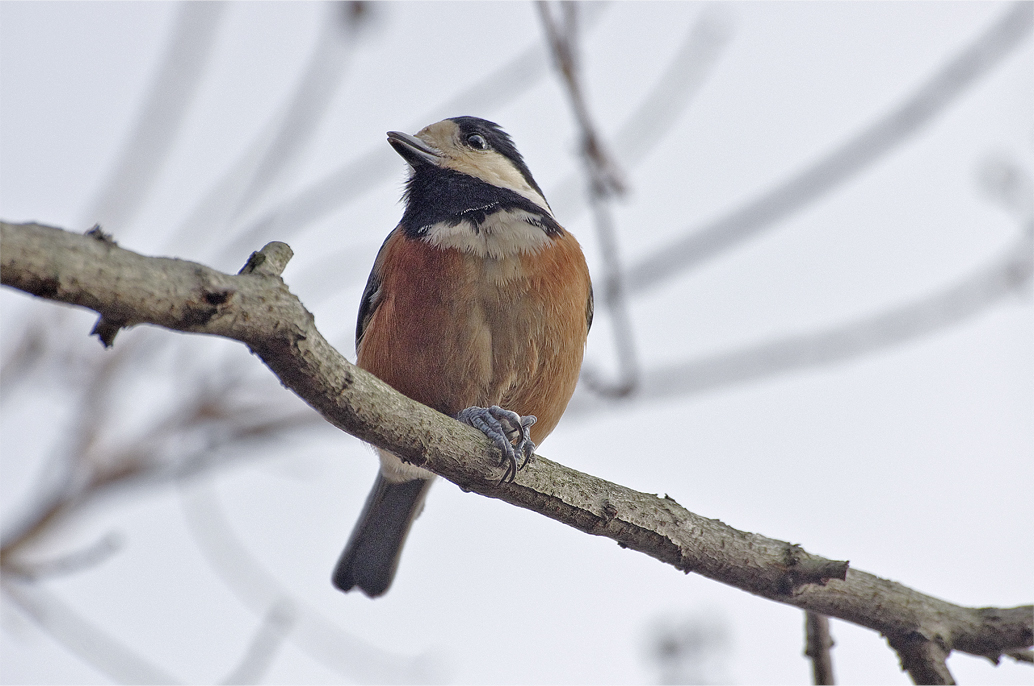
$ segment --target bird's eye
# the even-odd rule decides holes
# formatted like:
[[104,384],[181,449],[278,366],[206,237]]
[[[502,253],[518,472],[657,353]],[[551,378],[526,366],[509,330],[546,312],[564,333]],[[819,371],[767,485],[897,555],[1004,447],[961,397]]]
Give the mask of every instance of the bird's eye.
[[485,150],[488,148],[488,144],[485,138],[481,135],[475,133],[467,136],[466,140],[472,149]]

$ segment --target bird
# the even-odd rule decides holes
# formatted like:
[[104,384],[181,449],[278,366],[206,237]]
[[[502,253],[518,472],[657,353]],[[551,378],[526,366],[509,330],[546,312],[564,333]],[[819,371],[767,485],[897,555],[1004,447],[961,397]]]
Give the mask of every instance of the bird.
[[[426,126],[414,135],[389,130],[386,140],[408,164],[402,219],[382,243],[362,296],[356,330],[357,365],[412,399],[480,430],[500,448],[505,480],[511,481],[561,419],[577,383],[593,310],[592,286],[586,260],[575,237],[560,225],[511,137],[496,122],[462,115]],[[379,448],[379,474],[332,576],[333,585],[344,593],[356,587],[372,599],[385,593],[393,581],[406,538],[436,475]]]

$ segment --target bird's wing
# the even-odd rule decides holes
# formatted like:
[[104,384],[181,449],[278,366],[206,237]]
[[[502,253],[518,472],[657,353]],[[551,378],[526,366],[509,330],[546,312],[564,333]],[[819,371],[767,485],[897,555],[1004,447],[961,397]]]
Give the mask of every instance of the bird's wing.
[[392,236],[401,229],[397,226],[385,239],[379,250],[362,296],[357,319],[355,344],[357,352],[360,348],[365,330],[381,301],[381,269],[382,257],[386,246]]

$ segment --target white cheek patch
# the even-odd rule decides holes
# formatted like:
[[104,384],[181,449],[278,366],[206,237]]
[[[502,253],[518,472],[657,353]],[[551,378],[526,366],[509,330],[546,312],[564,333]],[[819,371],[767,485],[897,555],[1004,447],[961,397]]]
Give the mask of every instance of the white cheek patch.
[[477,153],[471,152],[445,160],[443,165],[465,174],[479,179],[494,186],[511,190],[530,200],[552,216],[551,212],[543,196],[530,186],[524,177],[513,165],[509,160],[495,152],[485,153]]
[[482,258],[502,259],[525,253],[535,253],[547,245],[550,239],[541,225],[541,220],[535,215],[523,210],[500,210],[490,215],[479,225],[474,225],[470,220],[465,220],[454,226],[441,223],[430,226],[423,240],[437,247],[457,249]]

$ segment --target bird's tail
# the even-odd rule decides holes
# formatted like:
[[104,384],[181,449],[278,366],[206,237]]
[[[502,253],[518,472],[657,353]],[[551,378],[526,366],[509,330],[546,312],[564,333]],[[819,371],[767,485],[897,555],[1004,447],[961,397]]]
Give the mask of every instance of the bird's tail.
[[394,577],[403,545],[413,522],[419,513],[432,480],[419,478],[401,482],[392,482],[379,472],[377,479],[369,495],[362,513],[344,550],[341,555],[333,573],[332,581],[337,588],[346,592],[357,586],[369,597],[377,597],[386,592]]

